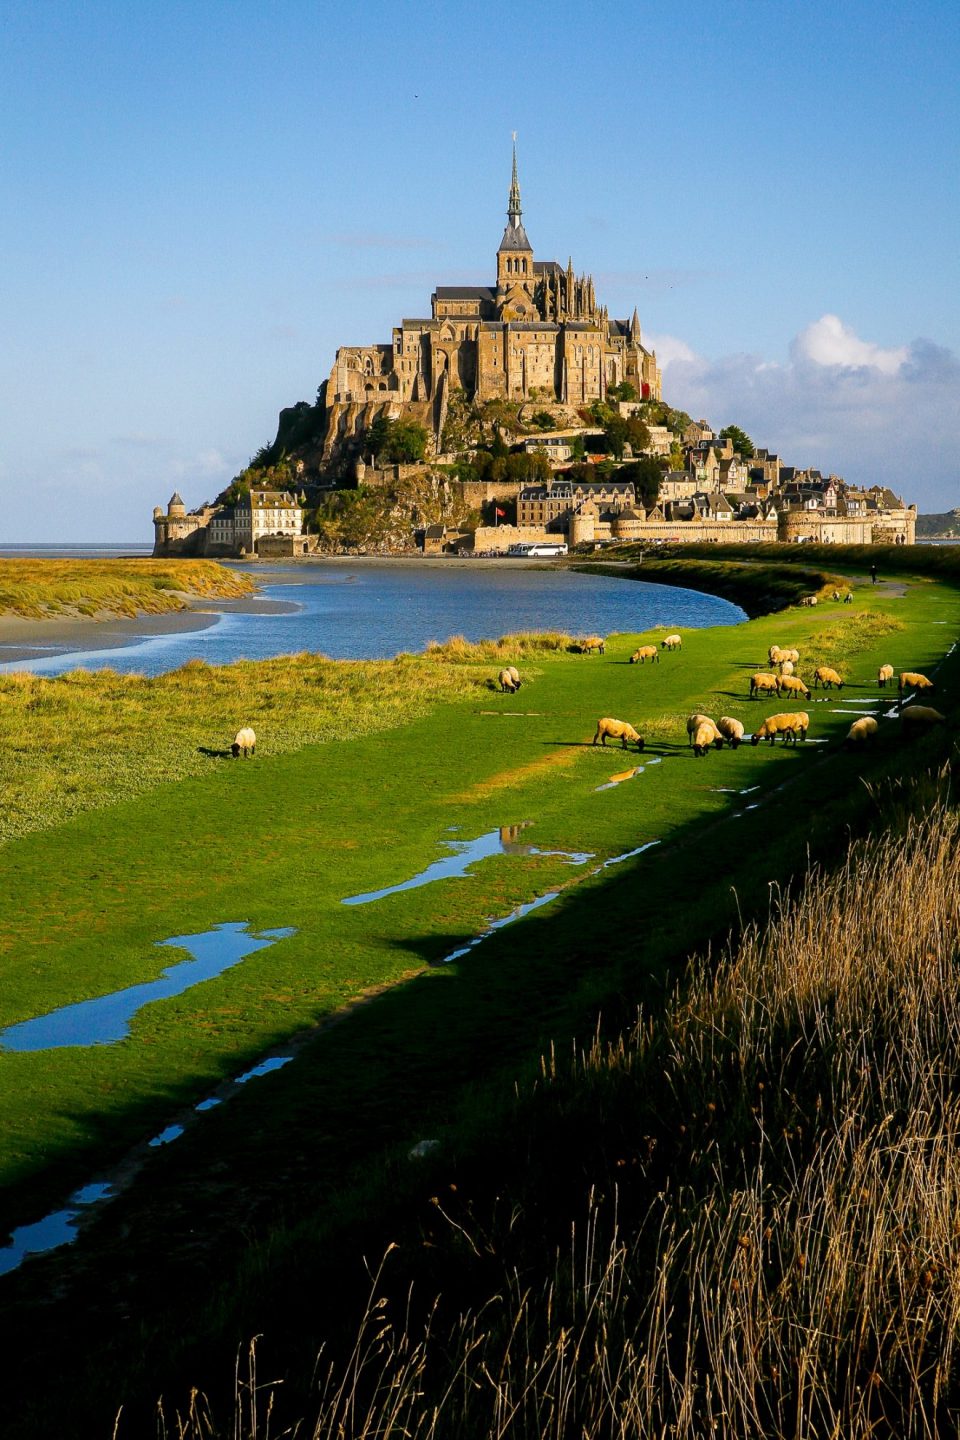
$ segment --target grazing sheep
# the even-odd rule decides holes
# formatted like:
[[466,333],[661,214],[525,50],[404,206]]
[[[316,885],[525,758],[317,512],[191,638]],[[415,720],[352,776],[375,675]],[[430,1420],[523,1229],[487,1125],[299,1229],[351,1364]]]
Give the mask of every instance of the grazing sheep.
[[779,682],[779,693],[787,693],[801,695],[808,701],[811,697],[811,692],[800,677],[789,675],[781,675]]
[[749,694],[751,698],[758,696],[763,693],[779,694],[779,676],[763,672],[759,672],[751,676]]
[[851,604],[853,600],[852,592],[848,591],[844,596],[843,603],[846,604]]
[[824,689],[835,687],[839,690],[843,688],[844,680],[836,670],[826,666],[820,666],[815,669],[814,676],[814,689],[818,688],[822,685]]
[[771,665],[778,665],[784,660],[788,658],[788,652],[782,649],[777,644],[772,644],[768,651],[768,660]]
[[693,744],[696,732],[704,726],[713,728],[714,733],[714,741],[718,748],[722,748],[723,738],[711,717],[698,713],[689,715],[687,722],[688,744]]
[[682,638],[680,634],[674,633],[664,638],[661,642],[661,648],[668,650],[682,649]]
[[890,664],[885,664],[879,667],[878,674],[878,687],[885,688],[888,682],[893,680],[894,672],[894,667]]
[[638,663],[644,664],[648,659],[653,663],[659,663],[659,652],[655,645],[646,645],[637,649],[631,657],[629,663],[633,664]]
[[518,687],[518,683],[514,681],[510,668],[506,668],[499,671],[498,680],[502,692],[513,693]]
[[711,747],[722,748],[723,738],[714,723],[708,719],[696,729],[692,737],[694,756],[699,758],[705,755]]
[[601,654],[605,654],[605,642],[603,638],[595,635],[590,635],[579,642],[579,651],[583,654],[597,652]]
[[768,717],[751,737],[751,744],[756,747],[762,739],[768,739],[771,746],[773,745],[777,734],[782,735],[784,744],[796,743],[798,732],[801,739],[805,740],[810,718],[805,712],[784,712]]
[[913,705],[901,710],[901,733],[916,733],[940,724],[946,724],[946,717],[934,708],[925,706]]
[[632,726],[627,722],[608,717],[604,717],[598,720],[596,732],[592,742],[595,747],[600,739],[605,748],[607,738],[620,739],[623,749],[627,748],[628,743],[635,743],[638,751],[643,751],[645,741]]
[[818,595],[808,595],[801,598],[800,604],[805,607],[810,607],[818,605]]
[[872,744],[878,734],[878,722],[873,716],[863,716],[852,723],[844,741],[844,748],[852,748]]
[[519,689],[522,683],[520,675],[516,667],[510,665],[507,669],[513,681],[515,689]]
[[779,674],[782,676],[792,676],[794,673],[794,662],[788,659],[784,659],[779,664]]
[[798,649],[792,648],[783,650],[782,653],[786,659],[795,665],[799,663],[800,653]]
[[245,758],[255,753],[256,738],[254,730],[249,727],[244,727],[238,731],[231,747],[233,757],[237,758],[242,754]]
[[932,682],[925,676],[917,672],[902,672],[899,676],[898,695],[903,696],[905,689],[924,690],[931,690],[935,688]]
[[832,594],[832,598],[834,602],[840,602],[841,598],[841,592],[838,590],[834,590]]
[[742,743],[744,736],[744,724],[733,717],[721,716],[717,723],[718,730],[734,750]]

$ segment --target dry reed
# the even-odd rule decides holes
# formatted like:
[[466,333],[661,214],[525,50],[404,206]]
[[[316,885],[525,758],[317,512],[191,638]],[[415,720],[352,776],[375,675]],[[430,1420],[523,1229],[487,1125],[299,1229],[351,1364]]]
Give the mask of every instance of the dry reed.
[[[563,1066],[551,1055],[515,1113],[526,1154],[578,1110],[623,1157],[610,1167],[550,1264],[537,1264],[539,1220],[518,1215],[474,1229],[451,1216],[448,1243],[503,1262],[488,1299],[444,1327],[430,1307],[418,1323],[402,1305],[394,1323],[379,1275],[351,1357],[326,1369],[293,1434],[315,1440],[466,1437],[669,1437],[673,1440],[788,1435],[798,1440],[928,1437],[956,1432],[960,1322],[960,821],[940,800],[928,816],[854,845],[835,874],[813,871],[795,896],[777,896],[767,924],[749,929],[718,963],[697,960],[663,1014],[608,1042],[599,1038]],[[166,1426],[180,1440],[265,1436],[272,1393],[247,1367],[237,1381],[235,1413],[221,1430],[200,1396]]]

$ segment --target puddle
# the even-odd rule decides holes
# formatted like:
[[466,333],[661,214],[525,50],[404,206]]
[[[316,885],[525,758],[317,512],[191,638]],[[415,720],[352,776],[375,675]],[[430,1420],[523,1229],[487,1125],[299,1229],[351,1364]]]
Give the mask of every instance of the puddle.
[[466,955],[491,935],[538,909],[550,903],[558,897],[561,891],[554,890],[521,905],[504,917],[491,922],[486,929],[463,946],[443,957],[439,964],[448,964]]
[[390,886],[344,898],[340,903],[353,906],[370,903],[393,894],[418,888],[444,879],[465,877],[469,866],[485,859],[500,855],[540,856],[561,858],[571,865],[582,865],[592,858],[592,852],[582,852],[544,849],[522,842],[519,837],[529,823],[500,827],[468,840],[444,839],[440,843],[454,852],[435,861],[410,879]]
[[[165,1147],[185,1134],[190,1122],[188,1114],[182,1122],[173,1122],[130,1154],[117,1170],[123,1179],[91,1181],[72,1194],[64,1207],[50,1213],[40,1221],[14,1229],[10,1245],[0,1248],[0,1276],[15,1271],[28,1256],[47,1253],[77,1240],[81,1220],[91,1209],[115,1198],[141,1171],[147,1152]],[[237,1088],[253,1080],[281,1069],[294,1059],[292,1052],[271,1055],[219,1087],[221,1094],[209,1096],[191,1107],[198,1114],[203,1114],[221,1105],[235,1093]]]
[[755,792],[760,789],[760,785],[754,785],[741,790],[737,793],[741,795],[746,795]]
[[867,716],[875,718],[876,712],[872,709],[866,710],[862,708],[855,710],[842,710],[834,708],[831,712],[835,714],[844,715],[848,717],[857,716]]
[[611,789],[642,774],[647,768],[662,763],[662,757],[655,757],[640,765],[614,775],[605,783],[595,787],[595,793],[597,793]]
[[609,858],[602,863],[601,870],[614,866],[639,855],[661,843],[659,839],[655,839],[636,848],[618,855]]
[[186,950],[195,958],[173,964],[157,979],[58,1009],[45,1015],[10,1026],[0,1034],[0,1047],[10,1051],[27,1052],[72,1046],[87,1046],[117,1043],[128,1036],[130,1021],[144,1005],[183,993],[197,984],[219,975],[253,953],[295,933],[292,927],[264,930],[256,934],[248,933],[247,922],[226,922],[200,934],[172,937],[156,944]]
[[84,1185],[70,1196],[65,1207],[49,1214],[37,1222],[19,1227],[12,1232],[11,1244],[0,1248],[0,1276],[16,1270],[27,1256],[48,1251],[76,1240],[78,1222],[89,1208],[108,1198],[113,1198],[114,1188],[104,1181]]
[[[491,922],[482,932],[435,963],[443,965],[451,963],[466,956],[491,935],[550,903],[564,892],[560,890],[553,890],[533,900],[520,905],[507,915]],[[643,853],[662,842],[658,838],[629,851],[609,858],[599,866],[589,872],[589,876],[595,876],[605,869],[623,862]]]
[[881,698],[871,699],[851,697],[852,698],[842,699],[838,703],[846,705],[870,704],[874,705],[882,703]]
[[745,793],[738,791],[732,787],[709,787],[711,793],[727,793],[732,794]]

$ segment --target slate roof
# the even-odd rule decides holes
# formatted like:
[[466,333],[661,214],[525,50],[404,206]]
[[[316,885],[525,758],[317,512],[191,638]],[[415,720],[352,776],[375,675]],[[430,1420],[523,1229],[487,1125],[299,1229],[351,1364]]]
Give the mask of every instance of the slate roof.
[[437,299],[479,299],[492,301],[495,297],[494,292],[490,287],[478,286],[437,286],[435,293]]
[[508,224],[503,237],[497,253],[509,251],[530,251],[532,248],[522,222],[515,226]]

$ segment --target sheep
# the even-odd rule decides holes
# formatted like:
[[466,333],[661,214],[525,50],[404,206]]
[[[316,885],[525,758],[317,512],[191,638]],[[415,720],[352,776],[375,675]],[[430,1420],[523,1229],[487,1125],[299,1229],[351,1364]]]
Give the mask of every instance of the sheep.
[[942,713],[931,707],[912,705],[901,711],[901,733],[916,733],[940,724],[946,724],[946,718]]
[[779,693],[779,677],[765,672],[759,672],[751,676],[749,693],[751,698],[758,696],[763,693]]
[[744,726],[742,722],[732,717],[721,716],[717,723],[717,729],[734,750],[742,743],[744,736]]
[[519,689],[522,683],[519,673],[516,667],[510,665],[507,669],[513,681],[515,689]]
[[853,601],[853,597],[852,592],[848,591],[844,594],[843,604],[851,604]]
[[783,657],[795,665],[799,663],[800,655],[800,651],[794,648],[782,650]]
[[837,671],[827,666],[818,666],[814,672],[814,688],[818,688],[822,685],[824,689],[835,687],[839,690],[843,688],[844,681]]
[[239,730],[231,747],[233,757],[237,758],[242,754],[245,758],[255,753],[256,738],[254,730],[248,726]]
[[505,668],[500,671],[498,677],[501,692],[513,693],[518,688],[518,682],[515,682],[512,674],[510,668]]
[[931,690],[935,688],[932,682],[925,676],[917,672],[902,672],[899,676],[898,694],[902,697],[905,689],[910,688],[917,690]]
[[792,676],[794,673],[794,661],[787,659],[782,659],[779,664],[779,674],[782,676]]
[[869,716],[863,716],[852,723],[843,744],[845,748],[852,748],[872,744],[878,734],[878,723],[875,717]]
[[718,748],[722,748],[723,737],[711,717],[698,713],[689,715],[687,722],[688,744],[694,744],[694,736],[701,728],[707,727],[713,730],[713,741]]
[[643,752],[645,741],[628,722],[608,717],[598,719],[596,732],[592,742],[595,747],[600,739],[605,748],[607,738],[620,739],[623,749],[627,748],[628,742],[635,743],[638,751]]
[[818,603],[818,595],[808,595],[803,597],[800,602],[801,606],[808,607],[816,606]]
[[605,642],[603,638],[595,635],[591,635],[581,640],[579,644],[579,651],[583,654],[597,652],[601,654],[605,654]]
[[768,660],[771,666],[777,665],[783,660],[788,658],[787,652],[783,650],[777,645],[773,643],[768,650]]
[[885,688],[888,682],[893,680],[894,673],[894,669],[892,665],[888,663],[879,667],[878,674],[878,687]]
[[661,647],[666,650],[682,649],[682,638],[680,634],[674,633],[664,638],[661,642]]
[[630,658],[629,664],[641,663],[642,664],[649,660],[653,663],[659,663],[659,652],[655,645],[648,645],[638,648]]
[[786,712],[769,716],[751,737],[751,744],[756,747],[762,739],[768,739],[771,746],[775,743],[776,734],[782,734],[784,744],[796,743],[798,732],[801,739],[805,740],[810,718],[805,712]]
[[707,719],[696,729],[692,737],[694,757],[701,757],[705,755],[712,745],[722,749],[723,738],[717,728],[711,720]]
[[834,602],[840,602],[842,597],[840,591],[835,589],[832,594],[832,598]]
[[788,693],[802,696],[808,701],[811,697],[811,691],[799,676],[781,675],[779,682],[778,693]]

